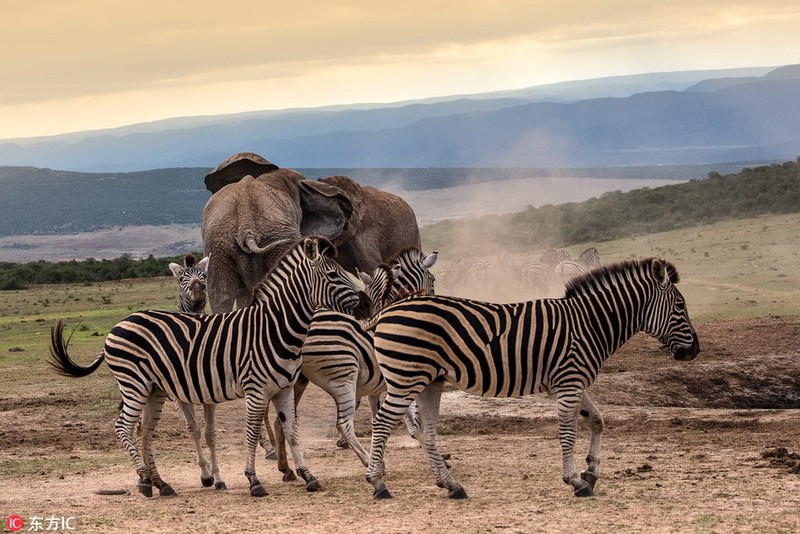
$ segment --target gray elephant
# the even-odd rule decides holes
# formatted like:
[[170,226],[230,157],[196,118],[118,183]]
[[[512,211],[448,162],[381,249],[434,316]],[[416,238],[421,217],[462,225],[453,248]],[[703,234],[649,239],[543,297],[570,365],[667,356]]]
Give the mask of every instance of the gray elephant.
[[304,235],[321,235],[331,240],[338,249],[337,262],[351,272],[361,271],[372,272],[378,265],[401,249],[411,246],[420,247],[420,236],[415,214],[407,203],[395,195],[369,187],[363,187],[347,177],[335,176],[318,180],[307,180],[302,174],[290,169],[282,169],[258,155],[251,153],[239,153],[225,160],[205,177],[206,188],[213,193],[203,210],[201,225],[204,253],[210,257],[207,282],[211,310],[215,313],[231,311],[235,302],[238,307],[248,306],[252,301],[253,290],[276,260]]

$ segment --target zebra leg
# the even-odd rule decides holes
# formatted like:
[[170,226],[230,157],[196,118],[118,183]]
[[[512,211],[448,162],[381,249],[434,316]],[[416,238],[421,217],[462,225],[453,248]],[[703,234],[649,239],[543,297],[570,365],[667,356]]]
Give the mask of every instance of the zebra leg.
[[404,420],[408,434],[413,438],[419,439],[419,431],[421,427],[421,420],[419,415],[417,401],[412,402],[404,416]]
[[556,402],[558,412],[559,430],[559,438],[562,450],[563,464],[563,481],[573,487],[574,495],[578,497],[595,496],[590,484],[579,476],[576,471],[574,452],[576,440],[578,412],[582,402],[583,396],[580,391],[567,391],[557,393]]
[[430,466],[436,478],[437,486],[448,490],[448,497],[454,499],[464,499],[468,496],[462,485],[457,482],[451,475],[443,458],[436,445],[436,428],[440,407],[440,402],[442,391],[442,382],[436,380],[418,395],[417,402],[417,413],[419,421],[416,425],[416,431],[418,441],[427,454]]
[[[277,459],[277,454],[275,449],[276,443],[276,437],[269,422],[268,409],[268,403],[265,411],[263,420],[264,426],[260,435],[259,444],[265,452],[264,458],[268,460],[273,460]],[[266,432],[262,432],[265,428]]]
[[298,433],[295,410],[294,393],[293,387],[288,387],[278,392],[273,398],[273,403],[276,409],[278,418],[283,432],[291,450],[296,472],[306,483],[306,490],[312,492],[320,490],[321,486],[318,480],[313,476],[305,465],[304,458],[299,445]]
[[162,480],[157,470],[152,450],[152,440],[156,426],[161,417],[163,405],[167,398],[166,393],[161,389],[157,387],[153,387],[149,396],[143,413],[142,424],[142,454],[145,459],[153,486],[159,489],[159,492],[162,497],[174,496],[178,495],[169,484]]
[[135,434],[137,425],[140,421],[147,395],[138,395],[134,398],[125,395],[131,395],[132,391],[127,391],[124,395],[120,413],[115,424],[115,433],[119,441],[128,452],[132,459],[138,476],[137,488],[140,493],[147,497],[152,497],[152,483],[148,468],[145,464],[143,459],[136,446],[135,440],[130,437]]
[[282,474],[282,482],[288,482],[295,481],[297,478],[293,470],[289,467],[286,449],[286,440],[280,419],[276,417],[274,424],[275,446],[276,457],[278,469]]
[[588,418],[591,434],[589,450],[586,460],[587,464],[587,469],[580,474],[581,478],[588,483],[593,490],[598,478],[602,437],[602,433],[604,429],[604,423],[603,416],[585,391],[581,402],[580,413],[581,416]]
[[226,490],[227,486],[220,474],[216,452],[215,415],[216,404],[205,404],[204,409],[205,432],[204,435],[206,443],[209,448],[211,465],[211,471],[212,481],[216,490]]
[[405,396],[389,391],[378,412],[373,419],[372,426],[372,441],[369,465],[366,474],[366,478],[373,486],[374,490],[373,497],[377,499],[387,499],[392,497],[383,480],[385,472],[384,458],[387,441],[392,431],[398,426],[412,401],[411,395]]
[[176,399],[175,404],[183,416],[189,433],[193,441],[196,450],[197,462],[201,470],[201,483],[203,487],[209,487],[214,483],[214,479],[209,468],[209,464],[202,449],[200,437],[201,432],[197,424],[194,405]]
[[266,406],[269,399],[265,399],[264,391],[254,388],[245,392],[246,398],[246,424],[247,456],[246,467],[244,473],[248,479],[250,487],[250,495],[256,497],[262,497],[268,495],[267,491],[263,487],[256,475],[255,468],[255,454],[260,438],[263,421],[266,414]]

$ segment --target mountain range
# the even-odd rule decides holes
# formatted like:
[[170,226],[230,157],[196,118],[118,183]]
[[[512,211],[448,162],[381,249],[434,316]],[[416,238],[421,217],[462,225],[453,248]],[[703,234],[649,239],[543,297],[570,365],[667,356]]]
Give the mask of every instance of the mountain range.
[[800,152],[800,65],[743,69],[649,74],[570,82],[502,92],[446,97],[409,102],[246,113],[208,117],[184,117],[114,129],[36,138],[0,140],[0,165],[45,167],[59,170],[125,172],[172,167],[210,168],[239,150],[256,152],[283,167],[305,168],[514,167],[598,167],[640,165],[681,165],[741,161],[779,161],[795,158]]

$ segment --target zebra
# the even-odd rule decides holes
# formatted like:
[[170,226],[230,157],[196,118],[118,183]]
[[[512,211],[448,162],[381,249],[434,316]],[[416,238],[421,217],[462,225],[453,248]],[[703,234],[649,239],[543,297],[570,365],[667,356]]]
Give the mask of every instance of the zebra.
[[193,254],[186,254],[184,257],[184,266],[174,262],[169,263],[169,268],[179,284],[179,296],[178,311],[189,313],[204,313],[207,299],[206,280],[206,276],[209,259],[207,256],[198,262],[196,258]]
[[[227,488],[226,484],[220,475],[216,453],[215,422],[215,404],[203,404],[204,420],[204,439],[209,449],[210,461],[205,457],[200,439],[200,430],[197,423],[194,405],[176,399],[175,404],[183,416],[195,448],[198,465],[201,471],[201,484],[205,487],[213,486],[218,490],[223,490]],[[205,313],[207,297],[206,284],[207,266],[210,258],[205,257],[198,262],[194,254],[185,254],[183,261],[183,265],[173,262],[169,264],[169,268],[178,282],[179,292],[178,311],[188,313]],[[270,451],[268,439],[274,441],[271,427],[266,425],[267,435],[261,434],[260,443],[265,450]],[[268,451],[267,458],[271,457]]]
[[[376,360],[372,344],[372,335],[363,329],[361,322],[348,315],[334,311],[321,309],[315,313],[301,352],[303,360],[301,374],[295,385],[295,404],[299,403],[309,382],[316,384],[335,400],[337,411],[336,426],[346,445],[350,447],[366,467],[368,463],[368,454],[356,436],[353,424],[355,411],[361,397],[368,397],[373,416],[377,413],[381,396],[385,391],[385,385]],[[375,270],[372,276],[363,273],[359,273],[366,286],[365,291],[373,303],[375,313],[384,306],[407,293],[429,294],[434,292],[435,277],[430,271],[438,256],[437,250],[427,256],[415,247],[409,247],[400,251]],[[279,470],[283,473],[285,482],[294,478],[287,464],[280,429],[276,424],[276,433]],[[413,421],[413,409],[408,418]]]
[[[467,498],[466,490],[451,476],[436,447],[436,427],[443,380],[467,392],[484,396],[513,397],[545,392],[555,399],[559,423],[559,436],[563,459],[563,481],[572,486],[575,496],[592,496],[599,469],[601,436],[604,426],[602,416],[585,391],[594,381],[604,361],[638,331],[648,332],[669,348],[677,360],[693,360],[699,352],[699,341],[686,311],[685,300],[675,285],[680,279],[673,264],[654,258],[603,266],[569,282],[565,297],[510,304],[496,304],[436,295],[414,297],[388,306],[367,327],[374,327],[375,353],[387,385],[387,395],[373,421],[371,456],[366,479],[373,484],[375,499],[392,497],[384,482],[384,454],[389,433],[399,422],[409,404],[416,398],[422,425],[419,440],[427,454],[438,486],[447,489],[451,498]],[[578,414],[589,419],[591,435],[586,471],[576,474],[574,452]]]
[[564,286],[572,279],[600,266],[599,253],[595,247],[589,247],[581,253],[577,261],[567,259],[562,261],[556,266],[555,271],[556,275]]
[[[116,325],[108,335],[102,352],[88,367],[80,366],[69,357],[63,335],[64,323],[61,319],[51,330],[51,364],[62,376],[81,377],[94,372],[104,359],[117,380],[123,399],[123,407],[115,425],[116,435],[133,460],[139,479],[136,487],[144,496],[152,497],[152,485],[157,487],[161,496],[175,495],[175,491],[158,475],[150,444],[165,398],[170,397],[191,404],[213,404],[244,397],[246,401],[247,460],[245,474],[249,482],[251,495],[259,497],[267,494],[255,473],[255,452],[267,403],[273,401],[288,437],[296,467],[311,492],[320,488],[319,483],[305,465],[298,443],[292,387],[300,369],[300,350],[315,308],[326,307],[344,312],[354,308],[363,297],[352,278],[332,259],[336,249],[326,238],[309,237],[302,240],[279,261],[260,285],[253,305],[230,313],[202,315],[162,311],[146,311],[134,313]],[[141,415],[144,433],[141,454],[130,434]]]

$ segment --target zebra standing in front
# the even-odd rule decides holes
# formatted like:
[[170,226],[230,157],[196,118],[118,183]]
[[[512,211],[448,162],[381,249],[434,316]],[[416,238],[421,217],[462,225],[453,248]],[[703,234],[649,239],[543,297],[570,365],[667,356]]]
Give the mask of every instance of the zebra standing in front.
[[[108,335],[103,351],[90,366],[80,366],[70,359],[63,335],[63,319],[51,331],[51,364],[61,374],[80,378],[94,372],[105,359],[117,381],[123,398],[123,407],[115,425],[117,437],[130,454],[139,477],[138,490],[149,497],[155,484],[162,496],[175,495],[174,490],[158,474],[150,445],[165,400],[168,396],[190,404],[213,404],[244,397],[246,401],[247,461],[245,471],[253,497],[267,494],[255,474],[255,453],[267,404],[273,401],[290,444],[297,471],[307,483],[307,490],[319,489],[319,484],[306,467],[298,443],[292,387],[300,369],[300,350],[314,311],[322,306],[347,313],[362,299],[354,281],[332,258],[336,250],[326,238],[308,237],[291,249],[274,267],[259,287],[253,305],[230,313],[206,315],[159,311],[145,311],[132,314],[115,326]],[[142,453],[137,449],[132,433],[141,416],[143,430]]]
[[[354,428],[354,416],[360,397],[368,397],[373,416],[377,413],[381,396],[385,391],[385,384],[374,355],[372,335],[364,330],[361,322],[349,315],[334,311],[321,309],[315,313],[301,352],[303,360],[301,374],[295,385],[295,403],[299,402],[309,382],[316,384],[334,399],[337,412],[336,426],[341,436],[359,458],[366,468],[368,464],[368,454],[356,436]],[[378,312],[387,304],[408,294],[429,294],[434,292],[435,276],[429,271],[438,258],[438,251],[426,255],[415,247],[408,247],[398,252],[384,264],[378,266],[371,276],[361,272],[362,280],[366,283],[365,291],[373,303],[373,312]],[[280,428],[276,425],[276,447],[279,469],[284,475],[284,480],[292,480],[293,474],[287,464]]]
[[[371,457],[366,479],[374,485],[374,498],[392,497],[384,482],[384,454],[389,433],[397,426],[410,403],[416,398],[422,427],[417,436],[427,454],[438,486],[448,489],[450,498],[466,498],[465,489],[453,479],[435,445],[442,379],[467,392],[484,396],[515,397],[547,391],[556,401],[563,461],[563,481],[572,486],[576,496],[591,496],[597,479],[603,422],[602,416],[585,391],[593,383],[604,361],[639,330],[655,336],[671,350],[676,360],[693,360],[699,352],[699,341],[687,313],[684,299],[675,285],[679,275],[672,264],[654,258],[617,264],[594,270],[570,282],[565,297],[512,304],[495,304],[442,296],[417,296],[389,306],[374,320],[376,354],[387,386],[387,395],[373,421]],[[591,437],[586,470],[579,475],[576,471],[574,453],[578,414],[589,418]]]

